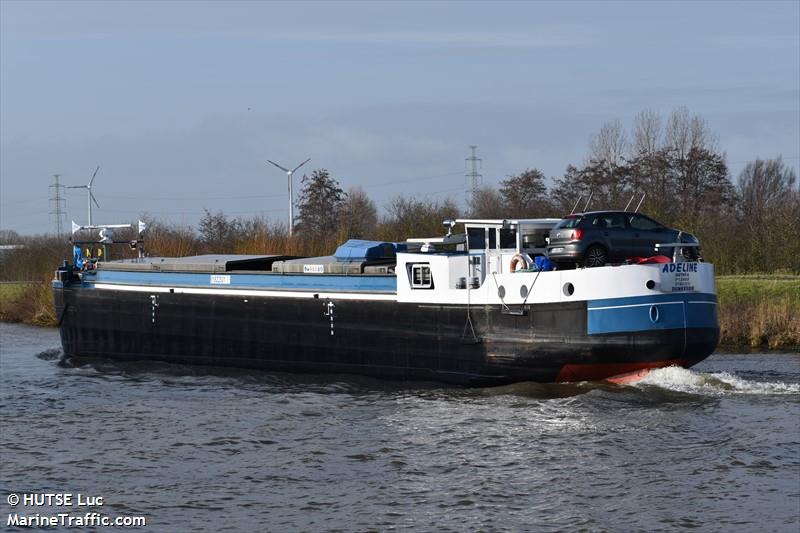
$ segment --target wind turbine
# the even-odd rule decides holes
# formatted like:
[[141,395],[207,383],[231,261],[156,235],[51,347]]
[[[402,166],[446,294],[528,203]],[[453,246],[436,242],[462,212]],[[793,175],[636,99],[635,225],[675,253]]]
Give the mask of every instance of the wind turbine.
[[310,157],[291,170],[280,165],[270,160],[268,162],[287,173],[288,182],[289,204],[289,235],[291,238],[293,231],[293,204],[292,181],[293,173],[305,164],[310,161]]
[[91,179],[87,185],[70,186],[66,188],[87,188],[88,219],[88,225],[91,226],[92,224],[92,200],[98,208],[100,207],[97,201],[91,192],[92,186],[100,167],[98,165],[92,175]]

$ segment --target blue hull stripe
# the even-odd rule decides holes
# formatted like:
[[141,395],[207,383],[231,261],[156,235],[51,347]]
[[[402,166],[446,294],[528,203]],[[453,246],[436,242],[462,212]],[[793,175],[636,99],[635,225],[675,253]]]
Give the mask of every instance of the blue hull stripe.
[[652,330],[691,328],[718,328],[716,296],[712,294],[689,293],[679,295],[669,294],[588,301],[588,311],[587,328],[589,334],[602,334],[632,332]]
[[[234,274],[222,273],[213,275],[206,273],[179,273],[104,271],[100,270],[93,275],[85,275],[84,282],[95,282],[137,285],[212,288],[254,288],[316,291],[365,291],[379,293],[396,293],[396,277],[379,275],[371,276],[321,275],[299,274]],[[219,283],[220,277],[230,283]],[[212,277],[216,279],[218,283],[211,283]]]

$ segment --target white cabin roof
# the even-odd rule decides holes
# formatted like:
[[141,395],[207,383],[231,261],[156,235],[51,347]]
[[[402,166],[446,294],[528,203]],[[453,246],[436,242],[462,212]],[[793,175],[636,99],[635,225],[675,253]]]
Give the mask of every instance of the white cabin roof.
[[538,225],[544,227],[551,227],[563,220],[559,218],[535,218],[533,219],[457,219],[455,223],[462,223],[472,225],[495,226],[516,225],[514,226],[525,225]]

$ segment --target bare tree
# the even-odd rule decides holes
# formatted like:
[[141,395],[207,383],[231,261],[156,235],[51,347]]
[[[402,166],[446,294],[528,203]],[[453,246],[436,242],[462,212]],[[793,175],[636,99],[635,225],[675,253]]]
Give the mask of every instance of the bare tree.
[[773,159],[757,159],[748,163],[739,175],[737,186],[738,208],[739,206],[737,251],[740,255],[738,262],[747,271],[759,270],[763,271],[786,270],[794,272],[800,271],[800,239],[795,238],[800,230],[800,190],[796,187],[797,179],[796,173],[779,158]]
[[449,199],[440,202],[432,199],[419,199],[410,197],[401,196],[394,197],[385,207],[386,213],[381,225],[380,236],[386,240],[403,240],[411,236],[428,236],[437,235],[442,232],[441,222],[446,219],[453,219],[458,218],[459,211],[455,202]]
[[608,122],[603,125],[599,133],[592,138],[591,145],[590,160],[600,164],[610,170],[622,165],[628,144],[624,130],[619,120]]
[[199,223],[199,231],[201,239],[208,252],[223,253],[232,253],[238,242],[243,236],[242,221],[235,218],[229,218],[221,211],[214,213],[205,208],[205,213]]
[[342,205],[341,228],[346,234],[343,238],[353,238],[362,239],[371,237],[376,231],[378,222],[377,209],[375,204],[361,187],[354,187],[349,190],[346,195],[346,199]]
[[[748,163],[741,172],[738,178],[737,190],[743,217],[753,229],[757,228],[770,216],[782,214],[787,206],[790,206],[796,193],[795,183],[797,179],[794,170],[785,165],[779,156],[778,158],[765,160],[759,159]],[[800,212],[794,215],[800,218]]]
[[0,244],[18,244],[22,242],[22,238],[16,231],[12,230],[0,230]]
[[530,217],[543,216],[551,211],[546,193],[547,189],[544,182],[545,176],[537,169],[528,169],[515,176],[510,176],[505,180],[501,182],[500,194],[507,211],[507,216],[518,217]]
[[501,218],[508,216],[508,212],[500,194],[497,190],[487,187],[482,187],[474,192],[471,203],[470,216],[474,218],[484,219]]
[[634,119],[634,128],[632,144],[632,157],[636,157],[644,155],[650,156],[654,154],[660,149],[662,142],[663,130],[660,116],[657,113],[650,110],[642,110]]
[[716,152],[718,148],[717,136],[710,131],[706,121],[699,114],[691,115],[687,107],[680,107],[672,111],[667,122],[665,133],[666,147],[675,151],[679,159],[686,159],[691,149],[703,149],[712,152]]

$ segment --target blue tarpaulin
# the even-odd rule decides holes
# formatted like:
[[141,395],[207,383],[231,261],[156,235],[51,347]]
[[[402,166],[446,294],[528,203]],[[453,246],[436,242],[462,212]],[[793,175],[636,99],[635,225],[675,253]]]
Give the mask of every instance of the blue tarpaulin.
[[554,265],[550,259],[544,256],[535,256],[534,261],[537,270],[544,271],[549,271],[553,270]]
[[396,257],[396,244],[378,241],[351,239],[338,247],[334,255],[337,260],[344,261],[373,260]]

